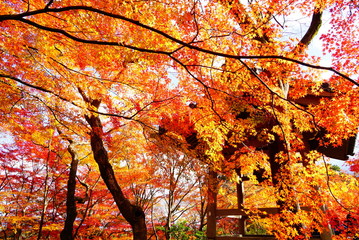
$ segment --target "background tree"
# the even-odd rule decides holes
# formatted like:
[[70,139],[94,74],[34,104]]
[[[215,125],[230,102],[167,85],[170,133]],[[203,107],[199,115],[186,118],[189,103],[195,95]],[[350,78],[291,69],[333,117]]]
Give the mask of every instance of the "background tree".
[[[157,197],[158,202],[155,207],[156,217],[161,224],[161,228],[165,233],[165,239],[176,239],[174,229],[179,226],[175,224],[180,224],[185,222],[193,226],[188,228],[202,230],[204,226],[204,219],[205,204],[204,195],[201,191],[203,186],[206,173],[206,167],[197,159],[180,152],[174,145],[176,140],[162,136],[156,136],[150,140],[149,151],[152,157],[147,160],[147,164],[152,165],[153,171],[152,177],[157,183],[158,192]],[[192,210],[196,207],[200,208],[198,213]]]

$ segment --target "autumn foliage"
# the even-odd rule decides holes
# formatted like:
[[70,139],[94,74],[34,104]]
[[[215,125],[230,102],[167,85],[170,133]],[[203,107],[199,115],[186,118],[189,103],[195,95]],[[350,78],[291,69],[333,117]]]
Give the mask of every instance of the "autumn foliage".
[[[8,239],[202,239],[206,228],[208,172],[216,172],[221,186],[218,191],[218,207],[236,208],[236,191],[231,184],[249,178],[244,206],[249,216],[248,231],[260,230],[279,239],[309,239],[314,232],[321,233],[322,239],[346,239],[355,235],[359,225],[358,180],[359,164],[355,156],[345,165],[352,172],[338,171],[328,163],[329,157],[345,160],[352,154],[359,124],[358,39],[359,3],[355,0],[291,1],[189,0],[137,1],[61,0],[5,0],[0,3],[0,122],[1,139],[0,146],[0,238]],[[231,231],[230,220],[220,219],[218,233]],[[258,211],[263,207],[278,207],[279,213],[268,214]]]

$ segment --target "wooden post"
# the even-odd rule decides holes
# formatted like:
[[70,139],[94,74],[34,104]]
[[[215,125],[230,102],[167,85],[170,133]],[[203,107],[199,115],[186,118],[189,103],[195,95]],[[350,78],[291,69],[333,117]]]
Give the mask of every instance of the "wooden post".
[[216,216],[217,200],[218,186],[217,173],[211,170],[210,169],[208,176],[208,202],[207,223],[207,239],[210,240],[215,240],[216,238]]
[[[237,182],[237,199],[238,209],[243,210],[244,208],[244,184],[242,178],[238,184]],[[238,220],[239,234],[242,236],[246,235],[245,234],[245,223],[246,217],[242,215],[240,215]]]

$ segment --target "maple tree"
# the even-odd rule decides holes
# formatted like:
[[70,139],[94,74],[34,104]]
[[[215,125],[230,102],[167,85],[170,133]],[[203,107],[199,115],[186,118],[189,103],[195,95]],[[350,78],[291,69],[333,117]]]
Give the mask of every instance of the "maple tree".
[[[213,171],[220,172],[233,180],[244,174],[252,176],[264,188],[272,191],[281,212],[270,217],[266,228],[279,239],[308,238],[313,229],[323,230],[332,217],[325,211],[300,211],[298,204],[316,209],[329,204],[326,189],[332,189],[316,161],[321,158],[320,154],[347,144],[349,139],[355,136],[359,125],[358,84],[354,79],[358,72],[357,56],[358,4],[355,0],[339,1],[241,1],[237,0],[181,1],[109,1],[43,0],[21,1],[5,0],[0,5],[1,50],[0,81],[2,87],[0,93],[2,131],[11,136],[16,136],[14,160],[26,152],[48,154],[40,158],[46,169],[39,172],[5,162],[9,152],[2,151],[4,191],[17,191],[9,201],[21,205],[19,195],[28,193],[24,190],[26,181],[21,176],[42,174],[43,190],[38,212],[32,215],[40,217],[36,236],[39,240],[50,227],[60,232],[59,224],[47,226],[47,211],[51,207],[54,212],[65,213],[64,209],[57,209],[56,201],[67,199],[67,220],[54,218],[53,223],[64,221],[63,239],[72,239],[76,233],[73,226],[79,201],[75,201],[76,191],[82,191],[82,201],[87,202],[82,217],[90,210],[90,185],[75,177],[87,175],[74,171],[96,163],[99,173],[123,217],[131,226],[134,239],[147,239],[146,206],[135,200],[137,194],[129,194],[117,166],[128,157],[134,164],[146,147],[145,136],[176,146],[176,151],[200,161]],[[328,14],[331,28],[319,36],[323,46],[322,52],[331,58],[331,67],[320,67],[320,57],[312,55],[307,51],[319,31],[325,14]],[[292,26],[293,19],[306,18],[308,25],[304,31]],[[358,212],[356,208],[345,206],[345,210],[355,219]],[[33,221],[15,213],[17,223]],[[71,170],[67,176],[60,174],[72,160]],[[80,163],[75,154],[85,155],[87,163]],[[35,183],[25,188],[31,191],[38,190]],[[10,184],[9,172],[18,182]],[[56,154],[67,152],[65,158],[58,158]],[[322,75],[326,72],[332,73],[328,78]],[[46,150],[40,150],[32,145],[41,146]],[[33,160],[21,158],[29,164]],[[355,160],[352,170],[357,170]]]

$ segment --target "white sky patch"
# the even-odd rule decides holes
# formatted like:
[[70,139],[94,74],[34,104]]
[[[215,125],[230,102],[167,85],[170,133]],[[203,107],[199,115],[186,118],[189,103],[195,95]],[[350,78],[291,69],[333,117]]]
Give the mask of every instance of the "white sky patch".
[[168,77],[171,81],[168,87],[170,88],[168,89],[175,89],[178,85],[179,82],[178,77],[179,73],[178,72],[175,68],[171,67],[170,67],[167,69]]
[[5,144],[9,144],[14,143],[14,141],[13,137],[5,132],[0,132],[0,146]]

